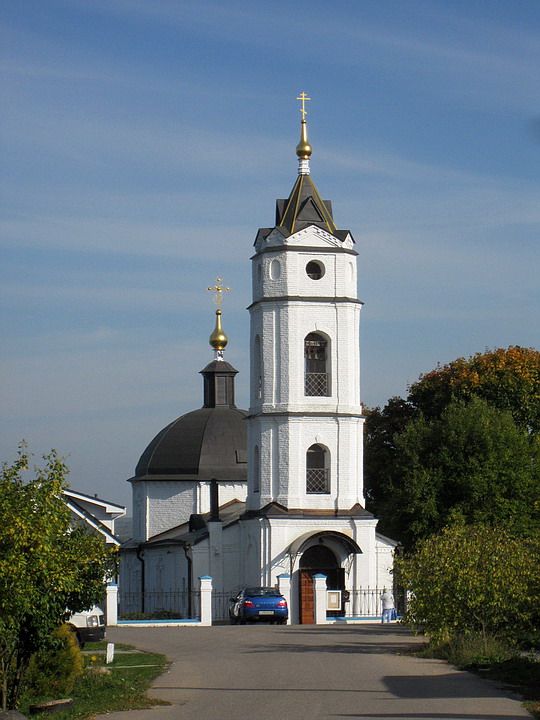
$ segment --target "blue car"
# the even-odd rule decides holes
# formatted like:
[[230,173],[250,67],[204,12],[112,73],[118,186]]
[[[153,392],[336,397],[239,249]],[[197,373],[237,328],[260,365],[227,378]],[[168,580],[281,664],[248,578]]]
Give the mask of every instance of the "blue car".
[[286,624],[288,616],[288,609],[286,600],[274,587],[246,587],[234,598],[230,598],[230,607],[229,612],[231,624],[245,624],[249,622],[268,622],[274,624]]

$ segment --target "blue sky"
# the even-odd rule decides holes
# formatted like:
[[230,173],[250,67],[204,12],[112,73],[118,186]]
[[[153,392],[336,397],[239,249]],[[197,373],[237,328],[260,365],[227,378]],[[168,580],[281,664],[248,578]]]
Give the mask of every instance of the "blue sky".
[[2,309],[1,458],[10,461],[23,437],[37,456],[53,447],[69,459],[72,487],[129,505],[129,478],[148,441],[168,422],[203,403],[200,370],[213,357],[208,343],[215,308],[206,287],[219,275],[232,289],[224,303],[224,327],[231,340],[225,357],[238,368],[237,403],[248,408],[248,306],[250,302],[250,257],[257,227],[273,225],[275,198],[288,196],[296,175],[300,92],[307,92],[312,176],[323,198],[332,200],[337,226],[352,230],[359,255],[359,296],[364,302],[361,334],[363,402],[380,406],[438,363],[495,347],[539,345],[540,142],[540,3],[523,0],[378,0],[209,2],[202,0],[3,0],[0,6],[2,25]]

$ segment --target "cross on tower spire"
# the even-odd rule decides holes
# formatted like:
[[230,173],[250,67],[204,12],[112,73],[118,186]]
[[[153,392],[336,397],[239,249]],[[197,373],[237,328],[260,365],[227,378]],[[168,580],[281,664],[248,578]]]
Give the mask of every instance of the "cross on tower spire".
[[302,92],[299,97],[295,98],[301,101],[302,105],[301,109],[302,117],[302,121],[305,122],[305,116],[307,115],[307,111],[305,108],[305,101],[307,100],[311,100],[311,98],[307,97],[306,93]]

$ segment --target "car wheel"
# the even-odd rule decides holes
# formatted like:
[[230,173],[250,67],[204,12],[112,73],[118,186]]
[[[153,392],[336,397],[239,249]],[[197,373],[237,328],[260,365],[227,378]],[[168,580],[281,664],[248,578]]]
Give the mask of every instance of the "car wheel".
[[239,620],[239,624],[242,625],[246,625],[247,623],[245,617],[240,617]]

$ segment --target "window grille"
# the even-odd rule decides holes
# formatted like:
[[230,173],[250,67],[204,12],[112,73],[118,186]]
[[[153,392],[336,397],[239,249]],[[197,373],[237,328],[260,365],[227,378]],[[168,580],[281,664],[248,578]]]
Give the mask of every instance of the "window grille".
[[306,493],[330,493],[329,482],[329,470],[325,468],[307,468],[306,489]]
[[315,444],[310,447],[306,454],[306,493],[330,493],[330,475],[328,465],[328,453],[322,445]]
[[327,342],[323,337],[316,333],[309,333],[304,341],[305,375],[305,396],[329,396],[329,383],[327,363]]

